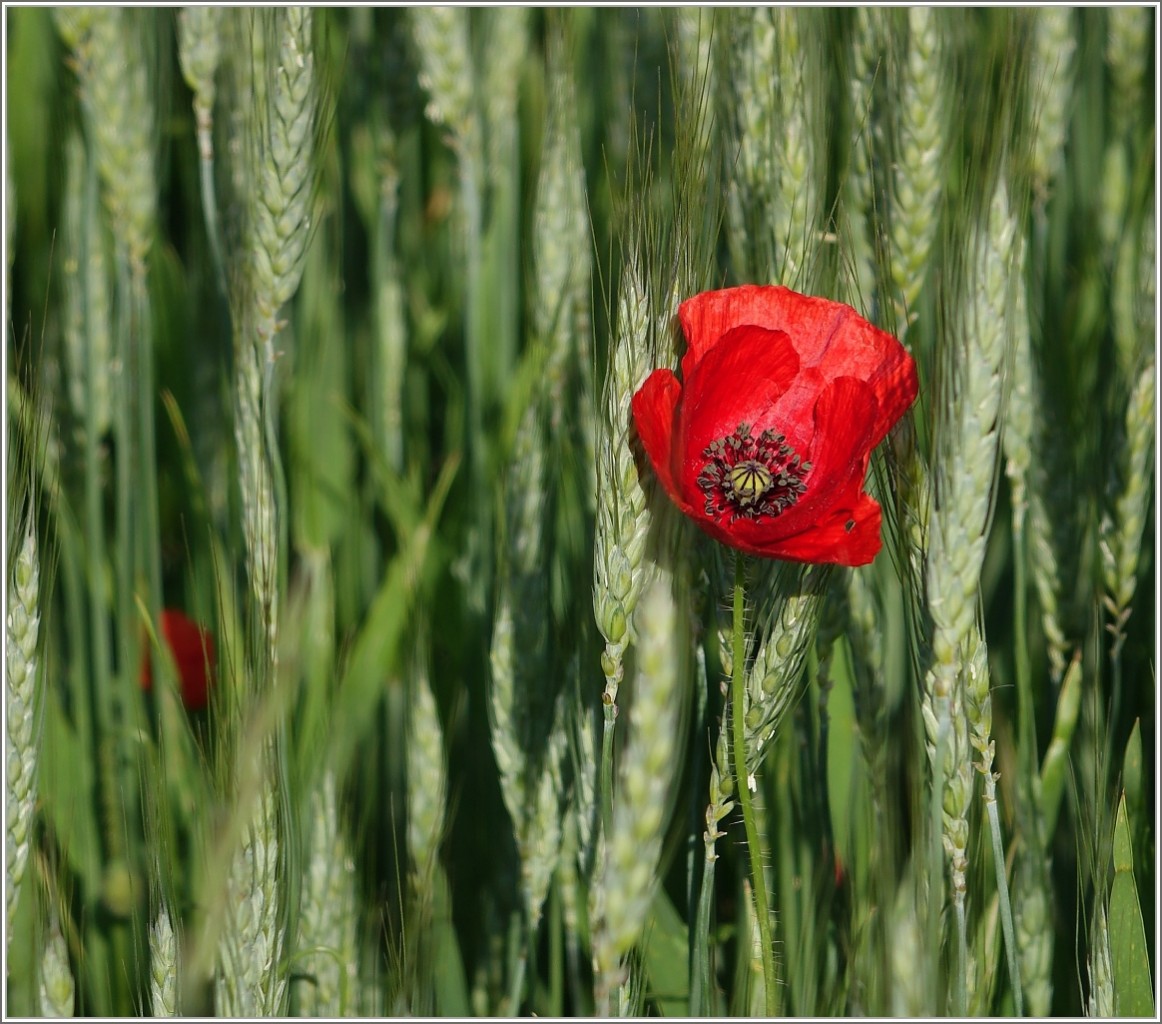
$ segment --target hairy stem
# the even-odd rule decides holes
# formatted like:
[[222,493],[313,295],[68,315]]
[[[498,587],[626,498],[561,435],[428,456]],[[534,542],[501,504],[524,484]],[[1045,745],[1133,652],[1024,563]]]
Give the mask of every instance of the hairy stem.
[[762,852],[747,775],[745,751],[745,716],[744,699],[745,681],[744,658],[744,562],[742,553],[736,553],[733,607],[733,647],[731,717],[733,731],[735,780],[742,811],[750,862],[756,915],[761,942],[766,1016],[774,1017],[776,1012],[776,980],[770,924],[769,907],[764,874]]

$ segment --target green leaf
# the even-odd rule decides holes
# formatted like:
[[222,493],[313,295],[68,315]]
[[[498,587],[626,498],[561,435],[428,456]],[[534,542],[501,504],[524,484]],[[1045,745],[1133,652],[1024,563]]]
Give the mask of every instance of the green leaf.
[[[1152,858],[1149,842],[1148,828],[1151,817],[1144,786],[1142,741],[1140,720],[1136,720],[1128,740],[1123,759],[1122,778],[1127,814],[1130,824],[1131,847],[1134,861],[1140,865],[1149,864]],[[1149,877],[1148,872],[1146,878],[1137,878],[1140,902],[1143,898],[1152,898],[1148,889]]]
[[1136,720],[1127,743],[1123,763],[1123,783],[1128,813],[1133,814],[1136,823],[1137,815],[1144,811],[1144,799],[1142,765],[1143,765],[1140,720]]
[[396,662],[400,645],[420,583],[432,536],[459,461],[453,456],[445,465],[431,495],[424,519],[403,543],[388,567],[382,584],[372,603],[356,641],[338,692],[331,732],[335,739],[336,771],[341,775],[365,730],[374,722],[373,709],[383,694],[388,674]]
[[663,1016],[686,1016],[689,1011],[688,939],[686,926],[664,890],[659,887],[651,909],[651,915],[644,943],[645,968],[649,979],[648,997]]
[[433,882],[433,889],[435,905],[432,923],[432,943],[434,948],[433,983],[437,1015],[465,1019],[472,1013],[467,982],[455,929],[452,920],[452,895],[443,868],[437,868]]
[[1042,840],[1048,845],[1053,836],[1069,769],[1069,750],[1080,714],[1083,683],[1081,660],[1075,656],[1064,677],[1058,699],[1052,738],[1045,754],[1041,770],[1040,810],[1043,822]]
[[354,452],[343,412],[349,399],[346,393],[347,347],[342,342],[346,332],[342,308],[337,299],[342,287],[324,263],[326,247],[318,244],[310,249],[299,300],[300,322],[296,369],[287,396],[287,423],[291,462],[289,477],[292,494],[292,521],[296,548],[323,548],[335,543],[349,516],[354,484]]
[[1109,901],[1108,926],[1116,1011],[1119,1016],[1153,1016],[1154,1009],[1152,987],[1145,932],[1134,879],[1130,828],[1124,792],[1119,802],[1114,834],[1114,879]]

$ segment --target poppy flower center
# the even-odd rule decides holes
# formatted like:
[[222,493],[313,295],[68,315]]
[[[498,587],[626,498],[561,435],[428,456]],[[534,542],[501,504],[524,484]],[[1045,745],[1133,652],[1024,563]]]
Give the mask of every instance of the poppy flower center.
[[741,423],[732,434],[714,441],[703,450],[703,457],[707,459],[696,481],[704,494],[706,515],[718,518],[729,516],[728,523],[740,518],[757,519],[763,516],[775,517],[797,502],[806,489],[804,479],[811,467],[809,461],[804,463],[782,435],[768,429],[757,437],[751,436],[749,424]]

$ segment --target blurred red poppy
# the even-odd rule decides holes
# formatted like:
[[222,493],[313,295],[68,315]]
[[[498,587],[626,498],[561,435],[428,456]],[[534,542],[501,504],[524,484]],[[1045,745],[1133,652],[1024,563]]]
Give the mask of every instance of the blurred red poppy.
[[[202,711],[207,705],[210,691],[215,681],[215,648],[212,634],[178,610],[166,609],[160,613],[161,634],[169,647],[179,675],[181,697],[186,708],[191,711]],[[149,649],[145,648],[140,674],[140,685],[147,693],[152,687],[152,669]]]
[[755,555],[799,562],[856,565],[870,563],[880,548],[881,507],[863,489],[871,452],[915,400],[918,386],[914,361],[896,338],[865,321],[849,306],[774,286],[749,286],[702,293],[680,304],[678,314],[687,342],[679,379],[670,369],[655,369],[632,398],[634,423],[658,480],[677,506],[709,535],[727,545]]

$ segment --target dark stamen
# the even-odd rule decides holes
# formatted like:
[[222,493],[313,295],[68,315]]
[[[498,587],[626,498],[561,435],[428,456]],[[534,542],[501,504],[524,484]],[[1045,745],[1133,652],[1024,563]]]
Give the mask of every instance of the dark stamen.
[[764,516],[776,516],[797,502],[806,489],[804,480],[812,465],[805,463],[780,434],[767,430],[756,438],[751,436],[749,424],[741,423],[731,435],[714,441],[704,449],[703,456],[708,460],[698,475],[697,482],[705,497],[705,514],[718,518],[729,515],[728,523],[740,518],[758,519]]

